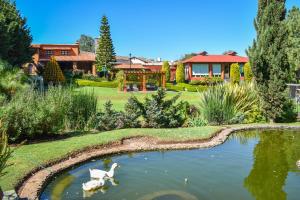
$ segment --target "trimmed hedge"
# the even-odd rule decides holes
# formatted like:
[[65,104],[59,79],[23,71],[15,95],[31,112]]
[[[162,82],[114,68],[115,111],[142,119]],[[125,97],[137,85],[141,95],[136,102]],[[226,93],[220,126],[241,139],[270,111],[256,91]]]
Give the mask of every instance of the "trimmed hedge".
[[208,86],[197,85],[196,87],[196,85],[192,85],[184,83],[179,83],[175,85],[171,84],[172,83],[168,83],[167,82],[166,87],[168,90],[180,92],[180,91],[197,92],[199,91],[200,92],[206,91],[208,88]]
[[193,80],[188,84],[193,85],[204,85],[208,86],[209,85],[213,85],[220,84],[224,82],[221,77],[210,77],[200,80]]
[[118,87],[118,82],[116,81],[107,81],[99,82],[87,80],[77,79],[76,82],[79,86],[84,86],[99,87],[116,88]]

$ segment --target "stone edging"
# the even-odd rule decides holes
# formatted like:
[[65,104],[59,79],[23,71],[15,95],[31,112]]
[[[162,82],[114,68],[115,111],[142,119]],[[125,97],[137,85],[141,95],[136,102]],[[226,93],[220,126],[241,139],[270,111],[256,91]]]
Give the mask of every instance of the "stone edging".
[[225,142],[230,134],[238,131],[256,129],[299,129],[300,131],[300,126],[276,125],[251,125],[249,126],[231,127],[223,129],[209,140],[197,141],[191,142],[193,141],[178,143],[161,143],[153,138],[141,137],[137,137],[125,139],[118,143],[115,143],[110,145],[102,146],[102,148],[90,149],[79,153],[75,156],[69,158],[55,164],[49,166],[29,175],[19,186],[18,193],[21,198],[26,198],[30,200],[38,199],[40,193],[44,187],[50,179],[52,177],[62,171],[66,170],[75,165],[87,161],[96,157],[98,157],[115,154],[131,152],[147,151],[162,150],[170,150],[189,149],[206,148],[213,147],[221,144]]

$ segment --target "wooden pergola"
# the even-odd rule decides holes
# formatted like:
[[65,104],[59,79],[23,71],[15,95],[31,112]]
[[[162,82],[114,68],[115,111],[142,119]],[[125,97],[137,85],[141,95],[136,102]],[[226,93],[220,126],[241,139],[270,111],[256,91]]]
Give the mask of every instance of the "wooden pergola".
[[128,75],[135,75],[139,77],[139,80],[141,80],[142,87],[142,91],[145,92],[147,91],[146,86],[147,80],[147,76],[152,75],[160,75],[162,86],[162,88],[165,88],[166,84],[166,76],[165,72],[157,71],[124,71],[124,75],[123,84],[124,92],[127,92],[127,85],[126,87],[127,79]]

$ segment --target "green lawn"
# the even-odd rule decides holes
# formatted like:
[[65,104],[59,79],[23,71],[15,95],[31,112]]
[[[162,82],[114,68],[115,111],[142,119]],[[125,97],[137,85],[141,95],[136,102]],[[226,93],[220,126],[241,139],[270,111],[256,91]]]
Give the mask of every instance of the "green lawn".
[[[126,93],[118,91],[116,88],[95,87],[94,87],[82,87],[75,90],[80,91],[94,91],[95,94],[98,98],[98,105],[102,110],[103,105],[106,101],[111,100],[115,109],[118,110],[123,110],[124,106],[126,103],[128,98],[133,95],[137,96],[139,99],[143,99],[145,96],[153,94],[155,92],[149,92],[145,93],[141,92],[128,92]],[[198,104],[199,94],[198,92],[181,92],[181,95],[180,100],[188,101],[191,104],[197,105]],[[167,94],[167,98],[170,98],[178,94],[178,92],[174,92],[168,91]]]
[[13,156],[9,161],[10,166],[5,170],[8,173],[0,179],[0,186],[5,190],[11,189],[28,173],[32,170],[48,162],[60,159],[75,151],[81,150],[90,146],[106,144],[110,142],[117,141],[123,138],[133,136],[149,136],[157,138],[163,141],[185,141],[195,139],[205,139],[209,138],[214,134],[221,129],[221,127],[213,126],[205,126],[207,127],[191,128],[161,129],[129,129],[117,130],[93,134],[88,134],[50,142],[46,142],[21,146],[14,151]]

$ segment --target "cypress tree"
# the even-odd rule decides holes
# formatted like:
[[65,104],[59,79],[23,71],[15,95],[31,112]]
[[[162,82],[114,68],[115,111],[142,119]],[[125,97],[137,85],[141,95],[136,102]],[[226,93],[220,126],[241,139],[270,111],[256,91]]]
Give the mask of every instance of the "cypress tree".
[[248,83],[252,81],[253,77],[253,73],[249,62],[247,62],[244,66],[244,78],[245,82],[249,82]]
[[184,83],[185,79],[185,75],[183,63],[179,62],[177,65],[176,72],[176,82],[179,83]]
[[114,62],[116,62],[116,55],[114,49],[112,38],[111,39],[110,26],[107,17],[104,15],[102,18],[101,22],[100,33],[100,37],[98,41],[98,46],[96,52],[96,60],[97,70],[100,71],[102,70],[102,67],[106,66],[109,71],[112,67]]
[[289,79],[290,68],[288,62],[286,51],[287,43],[287,30],[284,21],[286,13],[285,4],[285,0],[259,0],[258,14],[255,20],[255,26],[257,33],[256,39],[254,41],[252,46],[247,51],[257,84],[259,93],[263,100],[263,104],[262,106],[263,112],[271,122],[276,121],[276,119],[283,115],[284,111],[283,107],[289,101],[285,95],[286,85]]
[[162,70],[161,71],[166,73],[166,81],[169,82],[170,80],[170,66],[168,61],[164,61],[163,63]]
[[239,84],[240,80],[240,68],[238,63],[233,63],[232,65],[231,63],[230,70],[230,82],[233,84]]
[[65,82],[65,78],[59,65],[54,57],[52,56],[50,60],[47,64],[44,71],[43,76],[45,82],[52,82],[56,84]]
[[287,51],[289,62],[292,68],[292,70],[296,71],[300,69],[300,10],[298,7],[294,7],[289,11],[288,16],[286,21],[289,35],[288,38],[288,47]]
[[12,65],[21,67],[22,64],[32,61],[33,50],[30,47],[32,40],[29,29],[26,24],[26,19],[22,18],[18,10],[17,10],[15,2],[11,2],[10,0],[0,0],[0,58],[7,61]]

